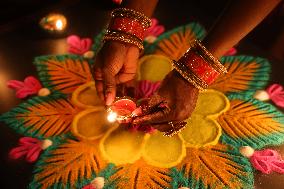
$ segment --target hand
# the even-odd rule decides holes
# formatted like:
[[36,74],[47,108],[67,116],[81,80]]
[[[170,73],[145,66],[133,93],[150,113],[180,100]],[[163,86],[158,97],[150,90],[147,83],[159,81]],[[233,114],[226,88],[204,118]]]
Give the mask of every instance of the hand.
[[139,56],[139,50],[137,46],[116,41],[107,41],[104,45],[100,51],[96,59],[94,69],[94,73],[93,73],[96,85],[96,89],[99,97],[103,100],[105,100],[106,105],[110,105],[114,100],[116,96],[116,85],[119,84],[124,83],[133,79],[134,79],[136,73],[138,60]]
[[148,103],[148,107],[143,115],[136,118],[133,122],[133,124],[139,124],[146,125],[150,124],[157,129],[163,132],[170,130],[173,127],[167,123],[170,121],[172,121],[174,125],[177,123],[186,119],[191,115],[195,107],[199,92],[199,90],[192,85],[182,77],[179,73],[173,70],[166,76],[157,92],[151,97]]

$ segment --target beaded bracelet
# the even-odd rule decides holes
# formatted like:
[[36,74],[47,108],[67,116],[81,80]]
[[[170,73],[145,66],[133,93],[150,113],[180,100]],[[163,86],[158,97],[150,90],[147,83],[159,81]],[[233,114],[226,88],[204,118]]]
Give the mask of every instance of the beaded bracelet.
[[104,41],[113,40],[119,41],[135,45],[136,46],[141,50],[143,50],[143,41],[145,30],[151,25],[151,21],[148,17],[141,13],[133,10],[132,9],[122,8],[118,8],[114,10],[113,10],[111,14],[111,19],[107,32],[104,37]]
[[194,86],[200,90],[202,90],[206,89],[210,85],[217,79],[219,75],[227,72],[225,67],[219,62],[219,60],[214,57],[198,40],[194,40],[194,41],[189,49],[177,62],[173,61],[173,66],[176,70],[179,73],[189,82],[194,85]]

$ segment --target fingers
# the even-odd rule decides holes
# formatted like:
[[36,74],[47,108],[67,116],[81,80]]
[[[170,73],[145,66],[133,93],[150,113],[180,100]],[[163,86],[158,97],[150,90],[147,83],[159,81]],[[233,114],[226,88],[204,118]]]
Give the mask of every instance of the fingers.
[[96,61],[96,65],[102,69],[97,68],[95,69],[94,76],[96,83],[96,87],[98,94],[100,98],[105,100],[105,105],[111,105],[115,98],[116,94],[116,84],[124,83],[128,81],[133,79],[135,75],[137,67],[137,62],[139,55],[139,49],[134,46],[127,46],[119,42],[113,42],[109,42],[104,45],[100,52]]
[[[116,91],[116,83],[115,76],[116,72],[114,68],[115,66],[113,62],[109,62],[110,65],[105,66],[102,70],[100,67],[95,67],[94,70],[93,75],[97,92],[98,95],[101,100],[105,101],[106,105],[110,105],[114,100]],[[100,63],[99,61],[98,65]]]

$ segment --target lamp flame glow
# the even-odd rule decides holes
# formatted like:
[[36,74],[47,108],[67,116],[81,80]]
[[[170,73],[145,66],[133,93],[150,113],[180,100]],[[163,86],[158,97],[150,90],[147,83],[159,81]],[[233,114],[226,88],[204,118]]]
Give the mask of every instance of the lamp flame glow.
[[107,119],[109,122],[115,122],[117,119],[117,115],[118,117],[117,113],[116,113],[112,111],[111,110],[108,114]]
[[66,29],[67,25],[67,20],[65,16],[61,14],[55,13],[51,13],[41,19],[39,25],[45,30],[51,32],[62,32]]
[[63,24],[62,20],[59,19],[57,20],[55,25],[56,25],[57,30],[62,30],[63,28]]

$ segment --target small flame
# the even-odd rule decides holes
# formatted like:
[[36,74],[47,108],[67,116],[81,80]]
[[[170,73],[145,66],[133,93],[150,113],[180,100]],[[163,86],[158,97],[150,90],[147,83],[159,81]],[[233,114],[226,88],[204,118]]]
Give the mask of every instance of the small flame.
[[55,24],[56,26],[57,31],[58,30],[62,30],[63,28],[63,23],[61,19],[58,19]]
[[117,113],[116,113],[112,111],[111,110],[108,114],[107,119],[109,122],[115,122],[117,119],[117,115],[118,117]]

